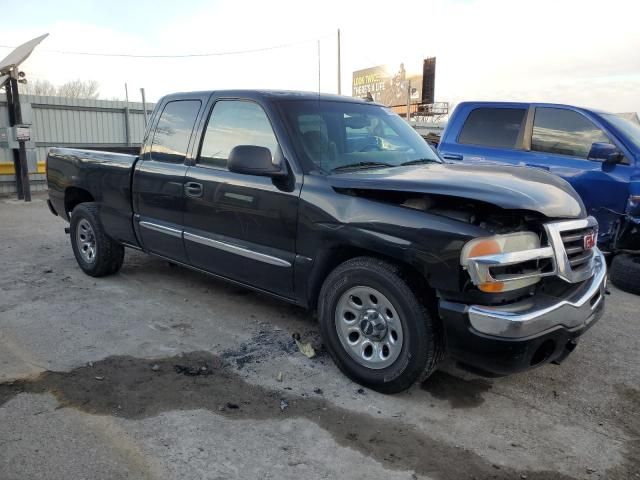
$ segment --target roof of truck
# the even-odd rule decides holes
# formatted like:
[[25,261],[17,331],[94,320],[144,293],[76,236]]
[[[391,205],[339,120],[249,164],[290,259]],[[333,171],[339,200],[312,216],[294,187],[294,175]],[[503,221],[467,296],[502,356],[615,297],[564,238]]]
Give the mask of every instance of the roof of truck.
[[508,107],[527,107],[533,105],[539,107],[559,107],[571,109],[577,109],[602,114],[608,114],[609,112],[600,109],[567,104],[539,102],[528,102],[506,101],[464,101],[457,104],[460,106],[470,105]]
[[215,90],[171,93],[165,96],[167,98],[182,98],[192,96],[200,96],[214,94],[231,97],[245,97],[254,98],[259,97],[272,100],[309,100],[332,101],[337,101],[357,103],[378,104],[374,102],[368,102],[362,99],[341,95],[305,91],[283,90],[247,89],[240,89],[236,90]]

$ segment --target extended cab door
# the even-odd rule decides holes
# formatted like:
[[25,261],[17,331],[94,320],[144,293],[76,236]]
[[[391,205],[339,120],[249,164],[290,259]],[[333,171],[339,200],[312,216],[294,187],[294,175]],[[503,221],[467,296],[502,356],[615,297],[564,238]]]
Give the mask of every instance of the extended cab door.
[[203,118],[204,127],[194,165],[187,171],[185,189],[184,237],[186,250],[190,263],[198,268],[287,297],[292,297],[298,200],[300,187],[290,169],[290,177],[275,179],[269,177],[234,173],[227,170],[227,160],[230,152],[236,145],[255,145],[269,148],[273,155],[283,155],[270,120],[260,103],[246,99],[221,99],[212,102],[209,119]]
[[477,104],[471,103],[462,103],[456,109],[438,147],[439,154],[447,161],[462,161],[466,162],[519,164],[522,159],[524,130],[528,108],[528,104],[506,103]]
[[199,113],[206,102],[206,98],[197,97],[171,98],[159,106],[145,140],[145,146],[134,172],[132,189],[135,215],[134,226],[145,250],[185,263],[187,259],[182,236],[184,205],[184,178],[187,170],[186,157]]
[[[557,106],[535,106],[532,123],[527,132],[527,140],[530,140],[530,150],[527,154],[526,165],[543,168],[567,180],[580,195],[589,213],[598,219],[600,226],[600,232],[605,240],[613,222],[625,210],[629,193],[628,188],[632,169],[627,158],[623,158],[620,163],[610,164],[588,158],[593,143],[617,143],[598,122],[597,118],[590,118],[580,110]],[[621,145],[617,145],[619,150],[625,152]]]

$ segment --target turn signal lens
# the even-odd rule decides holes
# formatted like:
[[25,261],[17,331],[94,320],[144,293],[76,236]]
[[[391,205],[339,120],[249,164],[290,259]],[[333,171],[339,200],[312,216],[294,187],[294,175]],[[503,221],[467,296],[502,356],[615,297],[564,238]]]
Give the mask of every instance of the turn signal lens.
[[502,249],[500,245],[496,240],[492,239],[482,239],[474,244],[471,248],[468,253],[468,258],[470,258],[501,253],[502,253]]
[[484,292],[491,293],[496,293],[501,292],[504,290],[505,284],[504,282],[486,282],[479,285],[478,286],[479,289]]

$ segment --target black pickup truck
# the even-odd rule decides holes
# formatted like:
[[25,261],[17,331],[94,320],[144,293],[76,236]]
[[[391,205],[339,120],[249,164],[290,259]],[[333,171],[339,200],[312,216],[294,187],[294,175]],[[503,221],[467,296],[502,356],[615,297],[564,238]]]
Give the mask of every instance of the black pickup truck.
[[338,96],[272,91],[218,91],[174,94],[162,98],[152,114],[139,156],[61,148],[51,148],[47,160],[50,211],[69,221],[71,242],[78,264],[88,275],[101,276],[117,273],[123,263],[124,247],[134,248],[317,311],[324,343],[340,370],[359,383],[384,392],[399,392],[434,371],[445,354],[479,373],[503,375],[563,359],[575,348],[578,339],[603,313],[607,266],[595,243],[598,223],[586,214],[580,198],[566,181],[543,171],[521,167],[448,164],[399,117],[381,105]]

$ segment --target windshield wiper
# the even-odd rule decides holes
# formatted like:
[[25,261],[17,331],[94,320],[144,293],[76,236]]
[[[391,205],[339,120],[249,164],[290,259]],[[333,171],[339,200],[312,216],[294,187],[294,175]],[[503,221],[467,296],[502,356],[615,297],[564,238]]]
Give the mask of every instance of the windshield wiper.
[[425,159],[418,159],[405,162],[401,163],[400,166],[404,166],[417,165],[427,163],[441,163],[437,160],[435,159],[429,159],[423,158]]
[[383,167],[392,167],[397,166],[388,163],[371,161],[362,161],[337,167],[331,170],[334,172],[345,170],[362,168]]

